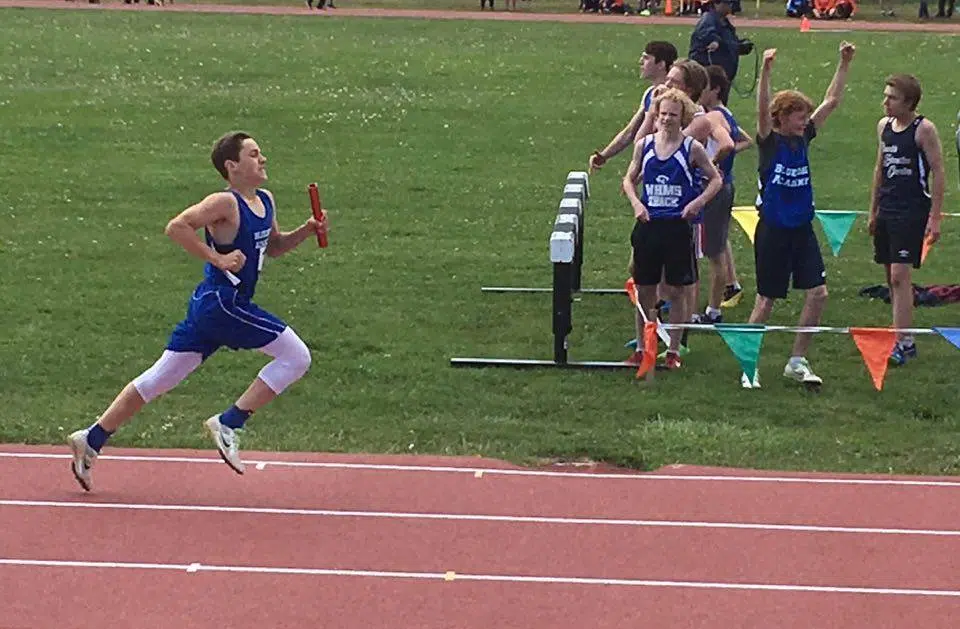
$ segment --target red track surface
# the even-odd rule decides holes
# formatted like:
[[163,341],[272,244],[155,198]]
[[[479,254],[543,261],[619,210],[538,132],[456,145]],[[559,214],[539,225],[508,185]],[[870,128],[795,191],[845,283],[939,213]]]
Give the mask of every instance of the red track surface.
[[[0,7],[17,7],[95,10],[148,10],[186,12],[263,14],[278,15],[314,15],[319,18],[327,17],[458,19],[509,21],[535,21],[597,23],[629,23],[641,27],[655,25],[693,25],[695,18],[670,16],[630,17],[573,13],[558,14],[497,11],[422,10],[366,8],[343,8],[325,11],[309,10],[299,0],[291,0],[289,6],[235,5],[192,3],[169,4],[162,8],[146,5],[127,5],[120,2],[92,5],[82,0],[67,1],[59,0],[0,0]],[[960,33],[960,24],[945,22],[910,23],[896,22],[822,21],[814,20],[811,25],[813,31],[898,31]],[[799,30],[799,21],[794,19],[752,19],[742,16],[736,18],[738,26],[750,28],[782,28]]]
[[[82,492],[69,473],[65,449],[0,446],[0,627],[42,629],[65,627],[396,627],[488,628],[627,627],[743,629],[954,627],[960,611],[960,582],[955,567],[960,545],[960,480],[909,479],[927,484],[826,482],[822,476],[777,475],[780,481],[747,471],[677,468],[651,475],[503,474],[520,468],[489,460],[247,453],[248,473],[238,477],[208,452],[107,450],[95,469],[93,493]],[[8,560],[138,563],[143,567],[10,565]],[[592,519],[543,522],[456,518],[464,515]],[[460,468],[443,471],[343,467],[355,463]],[[854,527],[858,530],[783,530],[775,525]],[[802,587],[857,588],[858,592],[802,591]],[[200,458],[209,462],[150,460],[154,456]],[[283,461],[338,464],[334,467],[282,465]],[[311,510],[294,513],[251,513],[250,509]],[[524,582],[523,577],[551,577],[561,582]],[[477,581],[473,575],[494,575],[506,581]],[[408,573],[403,575],[359,575],[357,571]],[[10,452],[43,455],[35,458],[9,457]],[[210,572],[218,566],[244,570],[239,572]],[[348,571],[342,574],[316,574],[317,570]],[[112,504],[111,509],[74,505]],[[741,522],[756,528],[730,528]]]

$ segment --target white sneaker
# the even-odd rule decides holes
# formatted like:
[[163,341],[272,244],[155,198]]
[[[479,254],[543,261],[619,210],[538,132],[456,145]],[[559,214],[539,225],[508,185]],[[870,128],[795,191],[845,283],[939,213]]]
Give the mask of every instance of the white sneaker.
[[74,476],[83,489],[90,492],[92,485],[91,470],[98,456],[97,452],[89,446],[87,440],[89,429],[83,429],[70,434],[67,439],[67,443],[70,445],[73,455],[71,467]]
[[745,372],[741,374],[741,384],[743,388],[750,389],[752,388],[757,389],[761,388],[759,376],[759,371],[755,370],[752,382]]
[[238,440],[235,430],[220,423],[220,415],[216,415],[206,420],[205,425],[209,431],[221,457],[233,470],[239,474],[243,474],[245,467],[240,458],[238,447]]
[[799,362],[795,363],[788,362],[784,369],[783,376],[807,385],[821,385],[823,380],[812,371],[806,358],[801,358]]

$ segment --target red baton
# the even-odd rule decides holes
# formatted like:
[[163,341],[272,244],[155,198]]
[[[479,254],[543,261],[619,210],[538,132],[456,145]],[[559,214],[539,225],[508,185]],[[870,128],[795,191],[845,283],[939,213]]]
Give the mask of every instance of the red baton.
[[[308,188],[313,216],[318,221],[322,221],[324,214],[321,206],[321,202],[318,188],[316,183],[310,183]],[[326,233],[320,234],[318,232],[317,237],[319,247],[324,248],[328,246],[327,236]]]

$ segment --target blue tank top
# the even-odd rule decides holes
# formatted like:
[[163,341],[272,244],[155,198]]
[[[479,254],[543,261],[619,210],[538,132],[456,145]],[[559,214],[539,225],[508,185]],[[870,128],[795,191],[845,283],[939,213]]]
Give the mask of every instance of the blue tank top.
[[808,155],[809,143],[817,133],[811,121],[802,137],[787,137],[773,131],[758,144],[760,155],[760,167],[758,171],[759,192],[757,199],[757,206],[761,216],[767,222],[776,226],[790,228],[803,226],[811,223],[815,215],[814,199]]
[[[218,252],[224,254],[239,249],[246,258],[245,264],[240,271],[233,274],[240,281],[236,287],[238,298],[248,300],[252,300],[262,267],[273,221],[274,211],[269,195],[260,189],[255,192],[266,210],[264,217],[257,216],[238,192],[231,190],[238,203],[239,215],[239,228],[234,241],[226,245],[219,245],[215,243],[209,231],[205,230],[206,243]],[[204,283],[208,285],[233,286],[233,282],[225,272],[208,262],[204,268]]]
[[681,217],[683,209],[700,194],[700,182],[696,179],[689,160],[691,146],[694,140],[686,135],[675,152],[663,160],[657,157],[655,149],[655,135],[649,135],[642,139],[643,149],[641,154],[642,174],[640,184],[640,199],[647,209],[651,219],[676,218]]
[[[722,180],[724,184],[732,184],[734,181],[733,168],[736,155],[735,151],[731,151],[727,157],[718,165],[721,172]],[[718,107],[718,110],[722,113],[730,127],[729,133],[735,144],[740,134],[740,128],[733,114],[725,107]]]
[[653,97],[653,93],[656,86],[651,85],[647,88],[644,93],[642,97],[642,108],[644,112],[648,111],[652,105]]

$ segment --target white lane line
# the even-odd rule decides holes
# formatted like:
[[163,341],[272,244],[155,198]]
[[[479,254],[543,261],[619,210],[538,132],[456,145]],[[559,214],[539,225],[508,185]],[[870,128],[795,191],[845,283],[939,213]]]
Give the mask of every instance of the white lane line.
[[802,533],[837,533],[841,534],[960,537],[960,530],[858,527],[792,524],[667,520],[529,516],[371,511],[201,505],[54,501],[14,500],[2,499],[0,507],[29,508],[59,508],[149,511],[260,514],[293,516],[450,521],[593,526],[599,525],[650,528],[731,529],[736,530],[795,532]]
[[474,574],[449,571],[441,572],[415,572],[339,569],[242,566],[192,564],[159,564],[116,562],[73,561],[0,558],[0,567],[5,566],[99,569],[148,569],[187,572],[197,572],[344,577],[368,577],[390,579],[414,579],[453,582],[462,581],[615,586],[762,591],[901,596],[950,597],[960,597],[960,591],[904,588],[884,588],[849,586],[819,586],[815,585],[684,581],[582,577]]
[[[564,472],[543,470],[471,467],[377,464],[267,460],[248,460],[247,465],[268,466],[276,468],[312,468],[467,474],[476,476],[478,472],[484,475],[547,477],[566,479],[581,479],[645,481],[745,482],[750,483],[848,485],[960,488],[960,481],[932,480],[917,480],[869,477],[859,478],[719,475],[672,475],[668,474]],[[223,465],[222,459],[217,458],[129,455],[101,455],[98,460],[108,460],[149,463],[194,463]],[[71,459],[70,454],[0,452],[0,458],[29,459]]]

